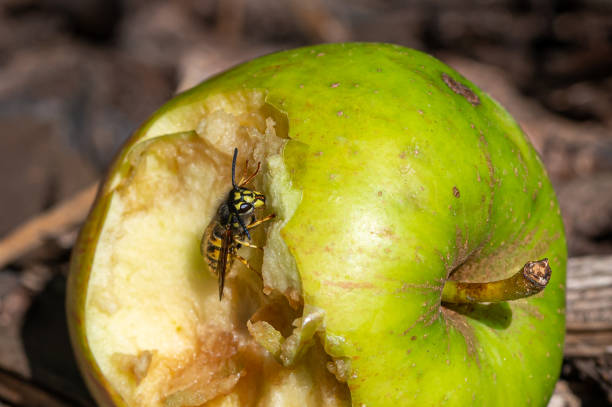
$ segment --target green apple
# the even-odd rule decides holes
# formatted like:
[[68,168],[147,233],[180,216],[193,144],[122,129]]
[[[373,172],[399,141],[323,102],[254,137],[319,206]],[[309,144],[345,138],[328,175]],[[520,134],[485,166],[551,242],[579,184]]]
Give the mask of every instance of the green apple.
[[[563,350],[566,246],[557,200],[539,157],[517,124],[501,106],[452,69],[428,55],[392,44],[326,44],[268,55],[231,69],[174,98],[155,113],[129,140],[111,167],[73,253],[67,303],[72,342],[86,381],[100,405],[131,406],[439,406],[545,406],[559,374]],[[219,301],[217,281],[199,252],[201,236],[231,189],[231,166],[234,147],[239,150],[236,173],[263,164],[251,187],[266,194],[266,206],[259,217],[275,212],[277,218],[253,230],[251,242],[264,250],[242,247],[239,252],[264,279],[235,260],[228,272],[223,299]],[[457,288],[466,283],[485,283],[512,277],[526,262],[548,257],[553,274],[545,290],[527,298],[501,297],[452,301]]]

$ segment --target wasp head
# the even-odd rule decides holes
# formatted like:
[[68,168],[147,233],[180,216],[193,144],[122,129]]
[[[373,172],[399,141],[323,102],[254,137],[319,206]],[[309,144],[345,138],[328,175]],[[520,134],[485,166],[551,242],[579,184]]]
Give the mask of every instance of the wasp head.
[[244,187],[251,182],[258,172],[260,168],[260,163],[258,163],[257,168],[251,175],[247,175],[248,159],[246,162],[243,175],[237,184],[235,180],[235,172],[236,162],[238,151],[235,147],[232,163],[232,184],[233,188],[230,192],[227,203],[230,212],[237,215],[235,219],[236,223],[232,223],[232,227],[241,229],[248,238],[252,238],[246,225],[255,220],[253,214],[254,210],[265,205],[265,196],[259,192]]
[[233,212],[242,217],[252,214],[255,209],[265,206],[265,197],[262,193],[242,187],[234,187],[231,192],[228,203]]

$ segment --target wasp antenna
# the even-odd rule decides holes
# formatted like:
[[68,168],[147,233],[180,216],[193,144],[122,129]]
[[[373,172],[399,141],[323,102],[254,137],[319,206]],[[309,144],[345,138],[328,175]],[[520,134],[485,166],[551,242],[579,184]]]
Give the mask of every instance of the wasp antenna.
[[235,172],[236,162],[237,158],[238,150],[236,147],[234,150],[232,164],[232,184],[234,188],[236,187],[235,178]]

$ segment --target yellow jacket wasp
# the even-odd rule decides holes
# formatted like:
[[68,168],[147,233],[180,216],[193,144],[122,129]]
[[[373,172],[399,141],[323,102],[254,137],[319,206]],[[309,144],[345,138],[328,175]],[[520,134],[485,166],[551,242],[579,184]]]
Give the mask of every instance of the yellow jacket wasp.
[[203,234],[200,249],[202,254],[205,258],[212,273],[218,275],[219,299],[222,300],[225,277],[235,258],[249,269],[259,274],[245,259],[236,253],[241,246],[262,249],[250,243],[251,238],[249,230],[275,217],[275,214],[271,214],[257,221],[254,210],[265,206],[265,197],[262,193],[244,187],[252,181],[259,171],[261,162],[257,164],[257,170],[247,177],[248,159],[246,162],[241,180],[236,185],[235,178],[235,171],[238,149],[234,148],[232,164],[232,187],[226,199],[219,207],[215,217]]

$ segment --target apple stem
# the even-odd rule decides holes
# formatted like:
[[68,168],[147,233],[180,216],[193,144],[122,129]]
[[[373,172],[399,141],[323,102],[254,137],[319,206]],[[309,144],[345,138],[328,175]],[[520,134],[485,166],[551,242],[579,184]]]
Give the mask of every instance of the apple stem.
[[497,281],[482,283],[476,282],[462,282],[449,280],[445,283],[442,294],[442,302],[459,304],[464,303],[481,303],[485,302],[490,303],[514,300],[531,296],[540,292],[545,288],[549,281],[552,272],[547,258],[538,261],[528,262],[516,273],[512,276],[506,279]]

